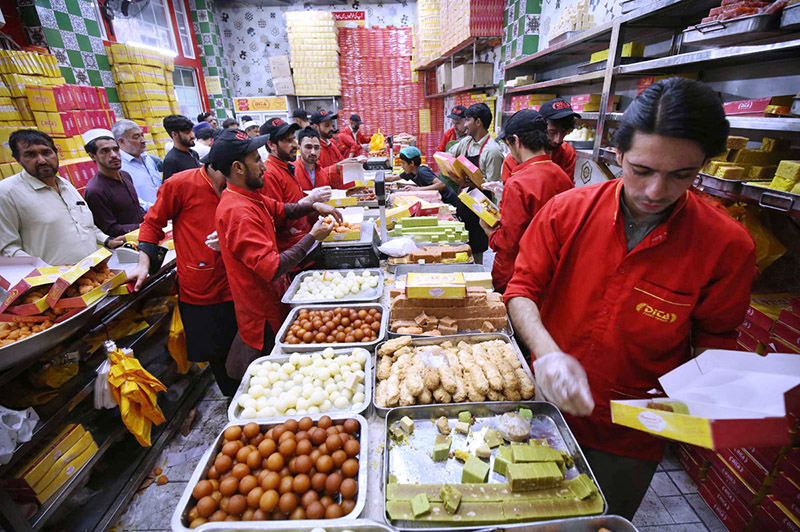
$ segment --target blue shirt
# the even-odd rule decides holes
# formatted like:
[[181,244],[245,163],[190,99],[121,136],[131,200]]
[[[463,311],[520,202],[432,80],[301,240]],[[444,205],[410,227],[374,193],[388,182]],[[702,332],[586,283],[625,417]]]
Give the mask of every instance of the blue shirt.
[[121,170],[125,171],[131,176],[140,204],[145,211],[156,202],[157,191],[162,182],[162,177],[157,165],[156,158],[144,152],[141,156],[137,158],[120,149],[122,163]]

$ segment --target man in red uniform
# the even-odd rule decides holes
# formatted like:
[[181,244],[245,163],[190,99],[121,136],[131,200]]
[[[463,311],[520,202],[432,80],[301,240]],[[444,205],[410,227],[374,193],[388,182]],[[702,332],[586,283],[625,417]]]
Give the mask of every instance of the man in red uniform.
[[303,191],[308,191],[318,187],[330,187],[330,182],[327,172],[318,163],[321,150],[321,144],[318,132],[313,127],[309,127],[300,130],[297,135],[299,147],[299,158],[295,165],[295,175],[299,184]]
[[321,141],[321,152],[318,160],[318,164],[325,169],[329,177],[330,185],[334,188],[340,189],[344,188],[339,163],[352,162],[356,160],[344,157],[333,140],[335,136],[334,127],[334,123],[338,119],[338,115],[322,109],[315,112],[311,115],[311,124],[318,131]]
[[[556,98],[542,105],[539,111],[547,121],[547,132],[553,147],[551,154],[552,161],[563,169],[573,183],[576,160],[576,153],[571,144],[564,142],[564,138],[575,128],[575,119],[580,119],[580,115],[574,112],[569,102],[561,98]],[[506,182],[512,171],[517,164],[509,153],[504,159],[501,176],[502,182]]]
[[458,104],[448,116],[452,123],[452,127],[446,131],[439,146],[437,151],[442,152],[446,152],[451,145],[463,138],[466,133],[466,115],[467,107]]
[[348,157],[356,157],[363,154],[363,150],[362,145],[370,143],[370,138],[365,135],[363,131],[359,131],[363,122],[358,114],[354,114],[350,116],[349,125],[345,130],[339,133],[338,138],[339,149],[342,155]]
[[147,278],[151,264],[158,264],[158,245],[165,236],[163,229],[171,219],[177,260],[179,309],[185,330],[188,360],[195,362],[209,362],[219,388],[224,395],[233,397],[240,381],[232,379],[226,374],[225,363],[229,349],[237,331],[237,325],[233,301],[221,255],[205,243],[215,233],[214,216],[226,183],[224,175],[207,164],[201,167],[176,173],[159,187],[156,202],[150,207],[139,230],[139,263],[129,277],[136,281],[135,290],[139,289]]
[[[331,195],[329,188],[316,188],[306,197],[295,175],[295,162],[298,148],[294,133],[300,128],[295,124],[289,124],[280,118],[273,118],[263,124],[260,131],[269,137],[267,144],[269,155],[265,164],[264,185],[259,192],[279,203],[289,203],[312,204],[316,202],[324,203],[328,201]],[[311,229],[312,221],[307,216],[287,221],[277,226],[277,239],[279,252],[285,251],[301,240]]]
[[332,223],[326,224],[322,216],[304,237],[293,247],[283,252],[279,251],[276,236],[275,223],[307,216],[314,210],[323,215],[332,215],[341,222],[341,214],[330,206],[323,204],[285,204],[277,202],[259,192],[263,186],[265,169],[257,150],[267,142],[266,135],[251,139],[244,131],[226,130],[218,136],[211,154],[211,164],[226,176],[228,185],[222,195],[216,213],[216,225],[221,253],[227,272],[235,307],[239,332],[233,342],[226,365],[227,373],[233,378],[241,378],[250,362],[259,355],[271,353],[276,333],[289,311],[280,301],[288,283],[286,274],[302,260],[316,243],[329,235],[333,227]]
[[489,237],[489,245],[496,253],[492,270],[493,286],[499,292],[503,293],[514,272],[514,265],[522,237],[533,218],[552,197],[573,187],[572,183],[563,170],[553,163],[548,152],[547,122],[541,114],[532,110],[523,110],[514,114],[498,136],[498,140],[505,140],[514,159],[518,164],[505,186],[500,206],[501,219],[493,230],[481,219],[481,225]]
[[658,378],[708,348],[736,349],[736,330],[746,314],[755,267],[755,245],[745,228],[689,190],[700,168],[712,157],[725,150],[729,126],[718,95],[708,86],[682,77],[657,82],[639,95],[625,113],[615,138],[623,178],[596,185],[580,187],[554,197],[536,216],[523,237],[513,277],[504,295],[518,337],[531,350],[539,397],[554,403],[567,414],[567,421],[581,445],[607,499],[609,513],[632,518],[649,485],[664,448],[664,441],[641,432],[611,423],[610,400],[648,397],[648,390],[658,387]]

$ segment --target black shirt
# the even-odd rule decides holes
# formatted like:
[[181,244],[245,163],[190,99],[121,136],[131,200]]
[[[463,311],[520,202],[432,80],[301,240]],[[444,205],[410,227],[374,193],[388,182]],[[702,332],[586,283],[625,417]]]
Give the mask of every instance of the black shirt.
[[199,168],[201,165],[198,154],[193,150],[190,149],[188,153],[177,149],[173,147],[166,155],[163,162],[163,181],[165,181],[174,174],[185,170]]
[[[422,187],[433,185],[439,178],[429,167],[422,165],[417,169],[417,173],[413,175],[407,173],[403,173],[399,176],[403,179],[411,180],[419,186]],[[446,186],[444,190],[439,191],[443,202],[456,206],[457,196],[453,190]]]

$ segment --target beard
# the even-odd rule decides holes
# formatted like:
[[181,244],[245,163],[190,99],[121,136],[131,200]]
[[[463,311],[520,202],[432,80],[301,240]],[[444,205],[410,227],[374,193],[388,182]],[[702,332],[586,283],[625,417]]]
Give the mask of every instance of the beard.
[[195,146],[195,141],[191,139],[187,139],[182,136],[180,136],[178,140],[183,147],[190,148],[194,146]]
[[297,149],[295,148],[289,151],[282,150],[279,146],[276,146],[275,152],[277,157],[281,160],[287,162],[291,162],[296,159]]
[[37,165],[34,170],[33,176],[39,179],[48,179],[53,177],[57,175],[58,168],[48,163]]
[[264,184],[263,175],[253,171],[248,167],[246,171],[245,178],[245,183],[246,187],[250,190],[256,190],[261,188]]

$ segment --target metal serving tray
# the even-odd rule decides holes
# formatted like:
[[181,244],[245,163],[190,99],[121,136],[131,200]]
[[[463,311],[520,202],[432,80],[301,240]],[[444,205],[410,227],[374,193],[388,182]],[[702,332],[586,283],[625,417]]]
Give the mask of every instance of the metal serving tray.
[[722,195],[729,199],[737,200],[741,198],[742,185],[742,181],[725,180],[715,176],[703,173],[699,173],[695,180],[693,186],[701,190],[710,189],[715,191],[716,195]]
[[703,47],[740,44],[770,37],[783,33],[778,28],[780,23],[781,13],[766,13],[741,17],[723,21],[712,21],[691,27],[683,31],[683,44]]
[[[755,183],[743,182],[741,189],[741,195],[745,198],[757,204],[762,207],[781,212],[797,214],[800,212],[800,195],[795,194],[785,191],[773,189]],[[764,185],[770,183],[765,181]]]
[[784,8],[781,19],[780,28],[783,30],[793,30],[800,29],[800,4],[794,4]]
[[[344,525],[351,522],[361,514],[366,504],[368,468],[368,425],[366,419],[359,415],[335,414],[327,414],[320,413],[306,416],[294,416],[276,418],[271,422],[259,424],[263,430],[276,426],[289,419],[299,419],[307,416],[316,421],[324,415],[328,415],[333,421],[354,418],[360,423],[359,439],[360,449],[359,453],[358,491],[355,507],[351,513],[339,519],[327,520],[309,520],[295,521],[283,520],[251,522],[220,522],[206,523],[194,529],[203,532],[215,530],[237,532],[264,530],[289,529],[293,530],[320,527],[327,528],[331,525]],[[191,507],[192,491],[197,482],[207,477],[206,473],[221,448],[225,429],[231,426],[243,426],[247,423],[236,422],[228,424],[222,429],[212,445],[208,448],[199,461],[181,497],[171,520],[172,532],[191,532],[185,520]]]
[[[261,523],[270,523],[269,521],[265,522],[239,522],[240,527],[235,530],[238,532],[255,532],[261,530],[269,530],[272,532],[312,532],[316,528],[322,526],[326,532],[393,532],[392,529],[384,524],[367,519],[340,519],[333,521],[327,520],[322,525],[320,521],[308,521],[318,524],[313,526],[304,524],[307,521],[291,521],[291,524],[287,524],[282,526],[272,526],[268,528],[261,526]],[[208,523],[209,528],[201,529],[207,531],[218,530],[213,527],[214,523]],[[230,530],[230,528],[219,529],[222,530]],[[289,523],[280,521],[277,523]]]
[[[281,364],[289,361],[290,355],[278,355],[276,356],[265,356],[258,358],[251,362],[233,398],[228,410],[228,421],[234,423],[260,422],[269,421],[276,418],[263,418],[245,419],[240,417],[243,408],[239,404],[239,399],[249,388],[251,376],[250,367],[267,362],[275,362]],[[372,399],[372,389],[374,381],[372,360],[374,356],[374,349],[365,349],[368,354],[364,369],[365,374],[364,387],[365,400],[361,403],[353,405],[343,410],[332,410],[325,413],[329,415],[338,414],[361,414],[368,408]],[[354,349],[334,349],[334,358],[341,355],[349,355]],[[297,416],[308,415],[305,413],[298,413]],[[307,356],[313,353],[302,353]]]
[[[278,332],[276,336],[276,346],[284,353],[306,353],[319,351],[328,347],[339,349],[361,347],[368,350],[374,349],[383,339],[386,335],[388,327],[388,310],[382,305],[378,303],[363,303],[361,304],[354,304],[300,305],[292,309]],[[368,310],[374,308],[378,309],[382,313],[381,326],[377,338],[371,342],[336,343],[332,344],[324,343],[300,344],[289,344],[282,342],[292,324],[299,314],[299,311],[303,309],[316,310],[332,310],[343,305],[358,310],[363,309]]]
[[[603,494],[583,453],[560,412],[552,403],[529,401],[525,402],[467,403],[393,408],[389,411],[386,418],[383,485],[387,486],[390,474],[394,475],[398,483],[461,483],[462,465],[454,460],[442,462],[431,462],[429,453],[438,432],[435,423],[436,418],[446,415],[452,426],[458,419],[458,413],[466,410],[470,412],[475,420],[467,442],[464,436],[453,437],[451,451],[476,447],[483,441],[484,430],[496,426],[494,422],[500,415],[524,408],[530,409],[533,414],[530,437],[534,439],[545,439],[552,448],[566,451],[573,456],[575,464],[565,472],[565,479],[573,478],[582,473],[588,475],[597,485],[604,503],[604,514],[607,508]],[[475,526],[443,526],[419,521],[391,520],[385,510],[386,497],[384,492],[384,518],[389,525],[399,529],[413,531],[419,529],[441,532],[452,530],[472,530],[487,527]],[[395,445],[389,435],[389,427],[406,415],[416,422],[410,443]],[[494,453],[490,459],[490,471],[488,483],[504,483],[506,478],[493,471]],[[504,528],[520,528],[531,525],[522,523],[509,524],[497,523]],[[421,445],[415,446],[413,442],[422,441]]]
[[395,265],[394,272],[394,282],[396,283],[400,277],[407,275],[409,273],[429,273],[432,267],[436,270],[432,273],[461,272],[487,272],[486,268],[480,264],[458,263],[444,263],[440,264],[401,264]]
[[[614,515],[600,515],[602,516],[570,518],[538,523],[526,524],[515,528],[515,532],[596,532],[602,527],[614,532],[638,532],[637,528],[629,521],[622,517]],[[484,528],[480,532],[503,532],[503,527]]]
[[303,272],[297,275],[292,282],[282,298],[281,302],[291,306],[325,304],[337,303],[366,302],[376,301],[382,296],[384,287],[384,274],[382,269],[376,268],[370,268],[366,269],[346,270],[325,270],[334,273],[339,272],[342,276],[346,276],[348,272],[352,271],[359,275],[366,271],[378,276],[378,286],[355,294],[351,294],[340,299],[331,300],[327,299],[297,300],[293,299],[301,284],[304,278],[311,276],[318,270],[312,270]]
[[[463,334],[451,336],[433,337],[415,337],[410,344],[412,348],[417,346],[438,345],[446,341],[449,341],[456,345],[461,341],[472,343],[476,343],[495,340],[502,340],[510,344],[516,353],[524,371],[535,382],[532,372],[519,347],[511,337],[503,333],[479,333],[477,334]],[[373,398],[372,402],[377,415],[385,418],[392,408],[379,407],[376,403],[374,390],[377,390],[377,372],[378,356],[377,354],[384,341],[375,350],[376,357],[373,367]],[[404,409],[411,408],[419,408],[431,406],[446,406],[444,405],[417,405],[409,407],[400,407]],[[486,401],[486,404],[500,404],[501,402]],[[454,403],[456,406],[461,405],[470,404],[468,403]]]
[[595,141],[593,140],[580,141],[576,141],[566,140],[574,149],[593,149]]

